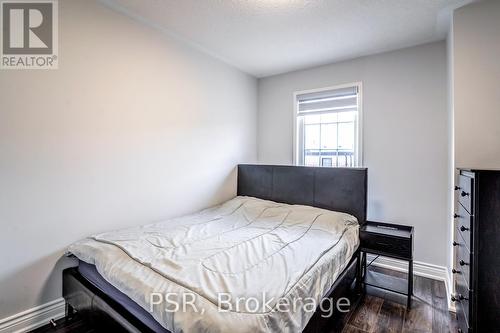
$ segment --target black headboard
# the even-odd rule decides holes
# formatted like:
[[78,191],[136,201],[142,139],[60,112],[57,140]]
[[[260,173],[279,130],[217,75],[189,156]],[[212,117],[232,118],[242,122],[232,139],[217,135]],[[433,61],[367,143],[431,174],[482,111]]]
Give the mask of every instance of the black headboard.
[[356,217],[361,225],[366,222],[367,202],[367,168],[336,168],[314,167],[286,166],[262,165],[238,165],[238,177],[237,194],[291,204],[299,204],[313,206],[330,210],[348,213]]

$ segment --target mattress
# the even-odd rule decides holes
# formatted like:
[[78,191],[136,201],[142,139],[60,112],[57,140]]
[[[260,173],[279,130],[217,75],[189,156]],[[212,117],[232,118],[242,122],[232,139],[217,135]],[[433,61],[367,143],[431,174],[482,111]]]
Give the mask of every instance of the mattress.
[[95,235],[71,245],[68,251],[83,261],[95,266],[98,272],[105,280],[151,315],[164,328],[172,332],[299,332],[305,327],[315,309],[311,304],[317,304],[349,262],[359,243],[357,221],[353,216],[307,206],[282,204],[250,197],[237,197],[218,206],[187,216],[149,225]]
[[120,291],[100,275],[95,266],[82,261],[79,261],[78,271],[84,278],[101,291],[115,301],[124,307],[131,314],[154,332],[163,333],[171,333],[163,327],[150,313],[140,306],[126,295]]

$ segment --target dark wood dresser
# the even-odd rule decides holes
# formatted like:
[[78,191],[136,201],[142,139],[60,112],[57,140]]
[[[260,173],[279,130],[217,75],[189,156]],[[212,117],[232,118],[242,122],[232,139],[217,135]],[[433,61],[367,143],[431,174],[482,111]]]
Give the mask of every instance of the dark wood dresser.
[[458,332],[491,333],[500,331],[500,171],[464,169],[459,169],[458,183],[455,187],[456,192],[454,240],[454,260],[453,277],[455,290],[451,301],[455,302],[459,327]]

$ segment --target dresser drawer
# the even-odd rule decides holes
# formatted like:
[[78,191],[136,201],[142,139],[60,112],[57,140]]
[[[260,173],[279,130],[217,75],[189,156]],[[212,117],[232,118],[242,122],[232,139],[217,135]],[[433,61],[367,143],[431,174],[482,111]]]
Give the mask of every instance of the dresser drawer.
[[[461,276],[455,277],[455,289],[456,293],[455,295],[457,310],[459,306],[462,310],[463,315],[465,319],[466,326],[469,326],[470,320],[470,309],[469,304],[472,294],[472,293],[468,288],[464,280]],[[459,311],[457,311],[458,316]]]
[[462,237],[465,242],[466,247],[470,250],[472,249],[472,243],[473,237],[472,239],[473,227],[473,218],[466,210],[461,204],[457,204],[458,208],[455,217],[455,222],[456,228],[458,232]]
[[411,247],[411,239],[404,239],[400,238],[374,234],[368,233],[360,233],[361,249],[367,252],[371,252],[384,255],[400,257],[405,259],[412,258]]
[[463,175],[459,175],[458,195],[458,199],[459,201],[465,208],[470,214],[474,214],[473,209],[472,199],[473,195],[473,179],[469,177]]
[[461,277],[464,279],[468,286],[470,286],[470,268],[472,261],[473,257],[471,255],[469,251],[466,247],[463,239],[457,230],[455,232],[454,241],[453,245],[455,250],[454,270],[454,274],[457,278]]

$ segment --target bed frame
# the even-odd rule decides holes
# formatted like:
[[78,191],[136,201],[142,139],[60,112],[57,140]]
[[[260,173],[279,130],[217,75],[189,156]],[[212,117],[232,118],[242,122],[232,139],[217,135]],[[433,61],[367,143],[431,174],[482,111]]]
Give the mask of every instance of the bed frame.
[[237,194],[243,196],[250,196],[283,203],[307,205],[330,210],[348,213],[356,217],[361,225],[366,222],[367,200],[367,168],[337,168],[265,165],[238,165],[238,177]]
[[[263,165],[238,165],[237,195],[249,196],[291,204],[301,204],[348,213],[356,217],[361,225],[366,222],[367,198],[367,168],[329,168]],[[71,317],[75,311],[105,331],[122,332],[153,332],[149,328],[127,310],[84,278],[76,268],[70,268],[63,271],[63,296],[66,302],[66,316]],[[360,273],[359,249],[353,256],[346,268],[339,276],[324,298],[324,302],[334,302],[343,297],[349,298],[353,307],[361,291],[358,277]],[[317,333],[324,332],[326,324],[332,330],[331,325],[342,326],[342,321],[332,320],[342,316],[335,312],[333,318],[325,318],[319,307],[303,331],[309,333]]]

